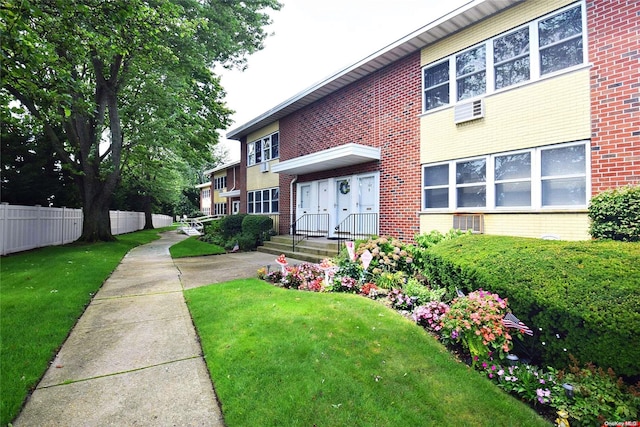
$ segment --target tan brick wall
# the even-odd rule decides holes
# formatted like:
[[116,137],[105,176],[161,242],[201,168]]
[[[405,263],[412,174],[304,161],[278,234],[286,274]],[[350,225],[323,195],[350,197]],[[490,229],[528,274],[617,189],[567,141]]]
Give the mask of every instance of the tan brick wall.
[[[271,167],[279,163],[279,159],[269,161],[269,172],[261,172],[261,165],[258,164],[247,167],[246,174],[246,191],[270,188],[279,186],[279,175],[271,172]],[[247,139],[247,143],[253,142],[261,138],[277,132],[279,129],[279,122],[277,121],[264,127],[259,130],[248,135]],[[243,152],[246,157],[246,148]]]
[[260,164],[247,168],[247,177],[246,179],[247,191],[253,191],[251,190],[270,188],[279,186],[279,174],[271,172],[271,167],[279,163],[279,159],[269,161],[270,167],[268,172],[261,172]]
[[[519,213],[499,214],[484,214],[484,234],[539,238],[545,235],[554,235],[563,240],[587,240],[591,238],[588,232],[589,220],[586,213]],[[420,219],[420,233],[426,233],[435,230],[445,233],[452,229],[453,221],[453,216],[449,214],[421,214]]]
[[591,134],[589,86],[590,82],[590,71],[586,68],[539,81],[507,91],[485,96],[485,118],[456,125],[454,121],[454,106],[421,117],[421,163],[428,163],[533,147],[578,140],[589,139]]

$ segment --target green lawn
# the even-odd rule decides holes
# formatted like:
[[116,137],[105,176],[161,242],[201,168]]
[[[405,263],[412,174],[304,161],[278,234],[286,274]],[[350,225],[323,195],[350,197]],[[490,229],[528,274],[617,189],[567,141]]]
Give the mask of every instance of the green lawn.
[[128,251],[134,247],[157,239],[160,230],[146,230],[119,236],[116,242],[79,245],[54,246],[3,257],[0,264],[0,386],[1,394],[0,425],[7,425],[18,413],[29,391],[36,386],[57,351],[94,295]]
[[214,255],[222,254],[226,253],[225,249],[219,246],[198,240],[198,236],[192,236],[170,247],[170,253],[173,258],[179,258],[199,256]]
[[380,303],[355,295],[332,293],[314,293],[281,289],[256,279],[247,279],[188,290],[185,295],[200,337],[206,359],[223,410],[226,426],[430,426],[540,426],[548,424],[529,407],[501,391],[477,372],[454,359],[447,350],[421,328]]

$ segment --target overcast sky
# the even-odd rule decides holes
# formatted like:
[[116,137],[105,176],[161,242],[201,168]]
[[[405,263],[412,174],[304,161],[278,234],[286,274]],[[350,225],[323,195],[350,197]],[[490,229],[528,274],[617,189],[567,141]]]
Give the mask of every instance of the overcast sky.
[[471,0],[280,0],[284,5],[281,11],[271,12],[273,24],[266,28],[269,33],[274,33],[266,39],[264,49],[248,57],[248,68],[244,71],[223,71],[222,84],[227,93],[226,100],[227,106],[236,112],[232,117],[234,123],[222,133],[224,144],[229,150],[229,161],[239,160],[240,150],[239,141],[225,141],[224,136],[227,132],[245,124],[275,106],[341,70],[350,66]]

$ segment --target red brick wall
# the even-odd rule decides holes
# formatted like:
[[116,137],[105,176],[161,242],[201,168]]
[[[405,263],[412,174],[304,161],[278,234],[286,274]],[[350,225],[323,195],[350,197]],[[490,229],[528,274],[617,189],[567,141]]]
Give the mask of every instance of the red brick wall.
[[587,2],[587,11],[589,50],[589,60],[593,65],[591,72],[592,159],[592,191],[594,195],[608,188],[640,183],[640,0],[592,0]]
[[[280,157],[282,161],[349,143],[356,143],[381,148],[381,160],[342,170],[333,170],[299,177],[298,182],[310,181],[328,177],[371,171],[380,171],[380,233],[409,241],[419,232],[420,190],[421,172],[419,158],[419,116],[421,112],[421,79],[420,56],[417,52],[280,120]],[[280,233],[289,233],[289,193],[292,176],[280,175]]]

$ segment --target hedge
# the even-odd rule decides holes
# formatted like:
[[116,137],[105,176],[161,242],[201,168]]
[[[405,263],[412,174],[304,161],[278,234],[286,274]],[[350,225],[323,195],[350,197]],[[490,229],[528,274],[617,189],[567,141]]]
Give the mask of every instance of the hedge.
[[589,207],[589,216],[591,223],[589,232],[593,238],[600,239],[609,239],[623,241],[640,241],[640,186],[626,186],[605,191],[597,195],[591,199]]
[[457,288],[468,292],[481,288],[508,298],[510,307],[516,316],[535,331],[534,337],[525,337],[523,341],[529,356],[540,362],[559,367],[568,366],[571,353],[582,362],[591,362],[603,368],[611,368],[618,374],[634,377],[640,374],[640,244],[609,241],[591,241],[571,242],[497,236],[472,235],[443,242],[425,251],[425,273],[434,283],[447,287],[451,293]]

